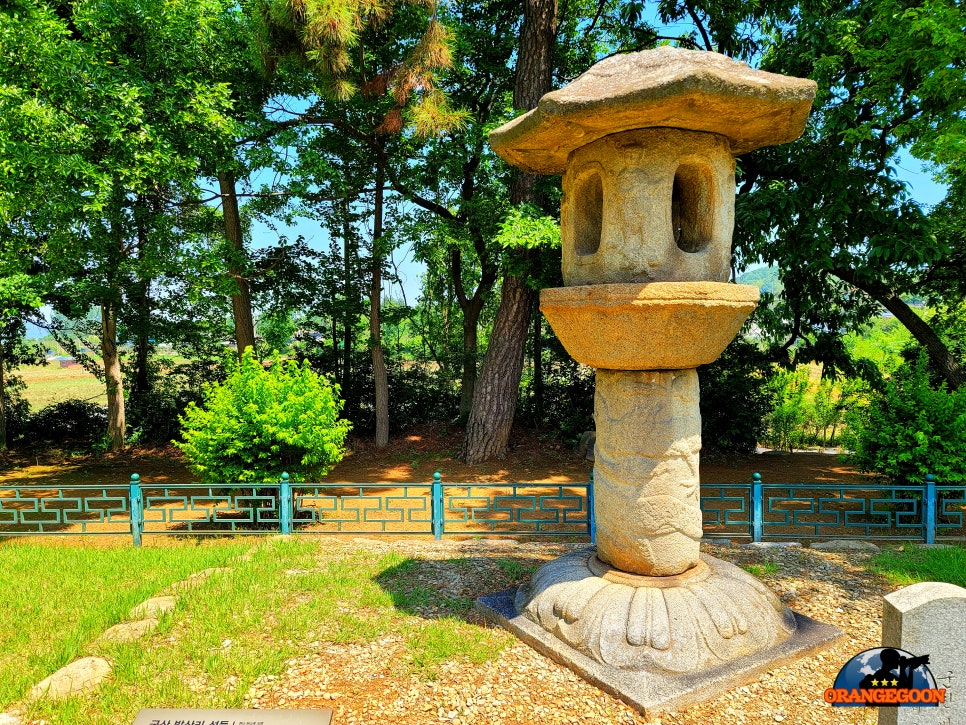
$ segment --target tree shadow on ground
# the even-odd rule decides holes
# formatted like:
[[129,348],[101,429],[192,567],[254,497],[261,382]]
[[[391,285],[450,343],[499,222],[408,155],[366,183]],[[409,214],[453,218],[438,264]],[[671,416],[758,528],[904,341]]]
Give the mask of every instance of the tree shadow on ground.
[[478,597],[522,584],[528,581],[533,572],[548,560],[516,552],[496,551],[491,554],[444,559],[409,558],[387,569],[375,577],[376,583],[391,596],[395,609],[427,619],[456,618],[472,624],[481,624],[485,621],[473,605]]

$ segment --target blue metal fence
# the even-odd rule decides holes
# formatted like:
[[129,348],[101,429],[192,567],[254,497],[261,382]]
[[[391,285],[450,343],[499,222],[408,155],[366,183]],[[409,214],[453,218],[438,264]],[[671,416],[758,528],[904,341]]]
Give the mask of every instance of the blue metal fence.
[[[0,537],[47,535],[130,535],[137,546],[144,536],[213,535],[280,533],[419,535],[482,535],[567,536],[595,538],[593,480],[581,483],[446,483],[437,472],[431,483],[293,484],[286,473],[278,483],[250,485],[149,484],[133,474],[129,486],[82,485],[55,487],[0,486]],[[706,538],[748,538],[752,540],[797,539],[935,540],[966,538],[966,486],[943,486],[928,475],[922,485],[765,484],[757,473],[750,483],[703,484],[701,500]]]

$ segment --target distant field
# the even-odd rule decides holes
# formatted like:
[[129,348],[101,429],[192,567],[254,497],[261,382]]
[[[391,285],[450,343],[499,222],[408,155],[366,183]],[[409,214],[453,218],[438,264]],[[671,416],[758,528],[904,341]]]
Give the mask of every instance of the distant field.
[[73,398],[77,398],[100,404],[106,405],[105,385],[78,365],[61,369],[57,363],[44,366],[23,366],[17,372],[24,380],[27,385],[24,396],[29,403],[32,411],[37,411],[50,404]]

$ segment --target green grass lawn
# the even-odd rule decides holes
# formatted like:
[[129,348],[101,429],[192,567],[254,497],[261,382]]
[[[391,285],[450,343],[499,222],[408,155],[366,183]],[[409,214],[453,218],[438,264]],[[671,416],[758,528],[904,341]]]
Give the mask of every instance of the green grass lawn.
[[[4,663],[0,678],[7,700],[19,700],[30,686],[68,659],[93,653],[110,659],[115,671],[97,692],[60,702],[22,703],[28,719],[44,720],[51,725],[103,725],[130,722],[143,707],[242,707],[244,694],[258,677],[282,673],[286,660],[335,644],[368,643],[391,636],[401,648],[400,667],[420,678],[433,679],[441,662],[454,659],[478,663],[496,657],[512,640],[505,632],[468,624],[462,617],[473,603],[413,583],[420,562],[393,551],[385,554],[324,548],[312,540],[262,540],[250,561],[234,560],[229,571],[215,574],[179,598],[177,609],[149,637],[130,644],[94,645],[97,633],[116,621],[135,603],[159,587],[140,583],[150,576],[157,584],[172,579],[176,561],[185,572],[212,564],[197,557],[230,554],[238,545],[112,551],[47,549],[54,566],[39,567],[23,553],[2,566],[4,582],[20,582],[11,610],[34,609],[31,613],[17,614],[17,624],[7,627],[6,612],[2,621],[14,639],[3,643]],[[57,648],[41,642],[40,632],[56,632],[59,626],[66,629]],[[441,615],[429,618],[418,613],[430,601],[442,607]],[[21,672],[15,663],[30,659],[30,674]]]
[[73,398],[88,400],[97,404],[106,405],[105,385],[78,365],[63,369],[56,363],[43,366],[23,366],[14,373],[22,378],[28,387],[22,394],[35,412],[51,404]]
[[888,549],[881,552],[871,559],[867,565],[870,570],[883,575],[893,583],[902,586],[924,581],[946,582],[962,587],[966,587],[966,548],[956,546],[951,548],[936,548],[904,547],[900,549]]
[[[78,364],[62,369],[57,361],[44,365],[25,365],[17,369],[14,374],[22,378],[27,386],[22,396],[29,402],[33,413],[49,405],[69,399],[82,399],[101,405],[107,405],[105,385]],[[187,358],[176,355],[155,355],[154,359],[166,366],[178,365],[188,362]]]
[[224,565],[230,558],[244,550],[246,544],[224,543],[157,548],[118,548],[66,547],[15,542],[0,546],[0,710],[24,695],[33,684],[82,655],[93,639],[109,627],[123,620],[132,607],[168,585],[205,568]]

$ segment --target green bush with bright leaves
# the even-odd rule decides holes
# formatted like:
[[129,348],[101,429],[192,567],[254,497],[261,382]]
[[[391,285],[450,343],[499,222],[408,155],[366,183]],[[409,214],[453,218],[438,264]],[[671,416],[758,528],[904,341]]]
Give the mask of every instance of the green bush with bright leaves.
[[698,369],[700,385],[700,406],[703,446],[707,451],[722,454],[754,455],[759,441],[765,439],[768,418],[774,399],[771,382],[776,372],[767,355],[754,344],[740,336],[732,341],[717,360]]
[[276,352],[267,370],[248,350],[240,362],[231,362],[224,383],[213,383],[205,386],[203,405],[190,404],[181,418],[183,441],[174,443],[187,455],[191,470],[210,483],[277,482],[283,472],[288,472],[295,482],[321,478],[343,457],[350,422],[338,418],[342,407],[338,388],[311,370],[307,362],[282,361]]
[[842,443],[853,452],[849,458],[860,470],[879,473],[897,483],[920,484],[927,473],[933,474],[940,483],[959,485],[966,483],[966,387],[953,392],[931,381],[925,360],[922,356],[918,361],[899,369],[889,380],[882,391],[873,395],[868,408],[852,410],[848,417],[848,426]]

